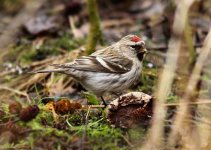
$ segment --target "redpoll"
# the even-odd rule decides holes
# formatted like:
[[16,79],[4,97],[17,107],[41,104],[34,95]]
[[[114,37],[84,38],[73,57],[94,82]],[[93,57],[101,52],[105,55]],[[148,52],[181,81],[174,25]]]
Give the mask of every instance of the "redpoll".
[[37,71],[34,73],[40,73],[57,72],[67,74],[74,78],[81,83],[84,88],[94,93],[98,96],[101,96],[105,93],[117,93],[129,88],[131,86],[139,79],[142,68],[142,63],[144,56],[147,51],[145,48],[145,42],[139,37],[135,35],[128,35],[123,37],[120,41],[106,48],[97,51],[88,56],[83,56],[74,60],[73,62],[62,64],[52,64],[56,68],[50,69]]

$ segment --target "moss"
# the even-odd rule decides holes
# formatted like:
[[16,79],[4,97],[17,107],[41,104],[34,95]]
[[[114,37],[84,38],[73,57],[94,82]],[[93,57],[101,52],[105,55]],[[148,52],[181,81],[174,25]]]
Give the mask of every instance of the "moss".
[[188,64],[189,62],[188,66],[189,64],[189,68],[190,70],[193,66],[196,60],[196,56],[197,56],[194,46],[193,41],[192,43],[193,39],[193,35],[191,27],[188,21],[186,21],[186,24],[184,32],[185,43],[187,44],[187,48],[189,52],[189,57],[188,57],[189,59],[188,62],[189,60]]
[[[124,131],[120,129],[116,128],[112,128],[106,121],[104,117],[95,112],[91,112],[86,126],[83,116],[88,113],[85,111],[80,111],[73,114],[68,114],[64,116],[60,116],[60,118],[57,122],[57,124],[62,124],[66,128],[59,129],[54,126],[56,122],[52,116],[53,113],[42,110],[43,104],[39,102],[39,107],[42,109],[36,118],[29,122],[25,122],[19,121],[16,123],[21,127],[31,131],[25,136],[19,138],[17,142],[13,144],[9,143],[6,143],[1,147],[6,148],[22,148],[26,147],[28,148],[35,149],[39,147],[43,147],[47,146],[50,140],[52,144],[51,146],[53,150],[59,147],[63,148],[67,148],[64,143],[67,143],[69,145],[74,144],[76,139],[81,139],[85,136],[85,143],[85,147],[88,149],[121,149],[128,149],[125,141],[123,137]],[[4,110],[7,111],[8,105],[4,105]],[[59,138],[62,142],[58,142]]]
[[87,92],[83,92],[84,95],[88,101],[88,104],[93,105],[99,105],[99,99],[98,101],[97,96],[92,93]]
[[100,26],[100,19],[97,8],[97,4],[96,0],[87,0],[87,4],[89,16],[90,26],[89,33],[87,41],[86,50],[86,54],[88,55],[94,52],[98,41],[102,43],[100,44],[103,44],[102,38],[102,34]]
[[128,136],[130,141],[132,141],[132,143],[135,147],[136,145],[138,146],[142,145],[141,144],[142,141],[143,143],[145,135],[147,131],[144,127],[142,127],[138,126],[138,127],[130,129],[127,131]]
[[[117,128],[113,128],[104,121],[104,119],[101,119],[96,121],[95,119],[93,120],[91,119],[87,125],[86,130],[86,136],[89,143],[90,141],[90,147],[91,145],[92,149],[126,149],[127,147],[127,145],[123,138],[123,131]],[[83,136],[85,128],[85,126],[84,125],[81,129],[80,127],[77,133],[78,134],[81,136]]]
[[174,94],[175,93],[170,93],[169,96],[168,96],[166,101],[168,102],[166,103],[171,103],[178,102],[179,98],[180,97]]
[[0,11],[5,12],[7,12],[13,14],[17,13],[20,9],[21,8],[23,7],[24,3],[24,1],[22,0],[3,0],[2,2],[1,0],[0,7]]
[[138,88],[140,89],[140,91],[144,92],[149,94],[153,92],[153,89],[155,84],[157,80],[157,69],[150,69],[144,68],[146,69],[143,69],[141,76],[141,80],[140,78],[141,83]]
[[[66,127],[60,129],[55,126],[55,121],[53,117],[51,112],[49,112],[42,110],[43,104],[39,103],[41,110],[37,117],[30,122],[26,122],[18,121],[17,124],[21,127],[29,130],[24,137],[20,137],[17,142],[12,144],[10,143],[6,143],[1,147],[6,148],[18,148],[20,149],[26,147],[29,149],[36,149],[40,147],[48,149],[49,142],[52,149],[55,149],[59,147],[63,148],[67,148],[68,146],[73,145],[79,140],[83,139],[85,134],[85,144],[84,146],[88,149],[100,149],[104,150],[108,149],[121,150],[128,149],[128,145],[124,138],[125,131],[118,128],[113,128],[106,122],[106,118],[103,117],[94,111],[90,112],[87,125],[86,124],[84,118],[88,112],[84,111],[80,111],[73,114],[68,114],[64,116],[59,116],[60,118],[56,123]],[[143,135],[133,135],[136,133],[132,133],[132,128],[131,130],[131,134],[134,139],[141,137]],[[4,110],[7,111],[8,105],[5,105]]]
[[70,51],[74,49],[79,47],[80,46],[86,42],[82,39],[78,40],[73,39],[73,38],[70,34],[66,33],[64,33],[62,37],[61,35],[61,37],[57,39],[51,39],[53,40],[49,41],[49,45],[54,45],[56,49],[60,48],[67,51]]
[[15,63],[20,63],[20,65],[25,65],[29,64],[34,61],[39,61],[44,59],[50,56],[55,56],[61,54],[63,54],[67,52],[77,48],[81,46],[84,42],[85,41],[81,40],[80,41],[72,39],[72,36],[68,33],[64,33],[62,36],[54,38],[49,38],[45,39],[43,44],[38,48],[37,49],[35,45],[33,45],[33,41],[31,41],[27,38],[22,38],[19,45],[15,45],[5,57],[4,60],[6,60]]

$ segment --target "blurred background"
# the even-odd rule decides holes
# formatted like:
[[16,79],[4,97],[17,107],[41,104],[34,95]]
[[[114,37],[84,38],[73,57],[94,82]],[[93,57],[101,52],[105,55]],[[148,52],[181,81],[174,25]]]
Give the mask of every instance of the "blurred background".
[[[211,0],[185,0],[181,1],[171,0],[56,0],[0,0],[0,130],[0,149],[53,149],[159,149],[202,149],[206,150],[211,149],[211,106],[211,33]],[[87,55],[98,49],[111,45],[128,34],[135,34],[143,38],[149,52],[144,61],[144,68],[140,77],[140,81],[127,91],[141,91],[154,97],[153,106],[149,106],[152,117],[145,124],[137,125],[137,121],[133,121],[133,125],[124,130],[120,127],[112,128],[104,115],[97,110],[91,111],[87,110],[77,111],[72,114],[61,105],[62,115],[57,112],[52,114],[50,102],[62,100],[70,100],[84,105],[88,104],[95,104],[96,99],[95,95],[84,93],[84,88],[67,75],[53,74],[40,74],[32,75],[27,72],[46,68],[51,64],[64,63],[73,60],[82,55]],[[107,94],[106,98],[113,100],[113,96]],[[145,118],[141,118],[140,122],[145,122]],[[32,114],[27,116],[22,114]]]

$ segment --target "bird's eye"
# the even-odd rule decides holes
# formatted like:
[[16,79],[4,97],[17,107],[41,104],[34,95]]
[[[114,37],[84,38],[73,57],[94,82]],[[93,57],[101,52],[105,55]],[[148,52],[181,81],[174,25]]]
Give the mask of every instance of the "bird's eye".
[[143,43],[139,44],[133,45],[129,45],[134,49],[140,49],[145,47],[145,44]]
[[140,45],[132,45],[130,46],[134,49],[138,49],[137,50],[143,47]]
[[130,47],[135,48],[136,48],[136,45],[130,45]]

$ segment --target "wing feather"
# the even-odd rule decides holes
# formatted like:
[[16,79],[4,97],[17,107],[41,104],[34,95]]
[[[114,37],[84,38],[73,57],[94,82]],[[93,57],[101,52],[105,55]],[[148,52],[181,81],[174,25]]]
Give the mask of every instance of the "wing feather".
[[77,70],[94,72],[111,73],[125,73],[131,70],[133,62],[125,57],[124,56],[120,57],[118,57],[110,55],[111,56],[84,56],[77,59],[73,62],[72,63],[60,64],[54,64],[53,66],[57,67],[58,68],[72,68]]

